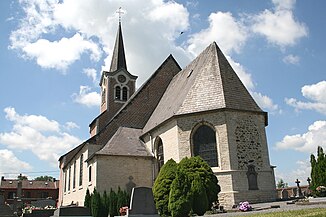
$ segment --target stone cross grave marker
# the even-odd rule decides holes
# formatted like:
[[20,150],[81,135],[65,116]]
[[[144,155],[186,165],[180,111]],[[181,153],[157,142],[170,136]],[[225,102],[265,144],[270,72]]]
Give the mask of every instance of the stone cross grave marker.
[[299,183],[300,185],[300,182],[297,178],[295,182],[297,185],[297,192],[296,197],[302,197],[303,196],[302,193],[301,189]]

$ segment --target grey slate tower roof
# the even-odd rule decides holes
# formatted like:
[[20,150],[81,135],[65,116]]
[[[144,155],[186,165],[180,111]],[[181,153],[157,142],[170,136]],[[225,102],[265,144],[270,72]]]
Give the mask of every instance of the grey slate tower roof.
[[121,22],[119,20],[119,27],[117,33],[115,44],[112,56],[111,64],[110,68],[110,72],[113,72],[123,68],[126,70],[127,70],[126,60],[125,55],[123,39],[121,26]]
[[259,112],[263,112],[256,103],[247,90],[215,42],[213,42],[196,58],[184,69],[174,77],[153,114],[142,131],[145,133],[149,131],[158,125],[171,118],[174,116],[179,115],[221,109],[232,109]]

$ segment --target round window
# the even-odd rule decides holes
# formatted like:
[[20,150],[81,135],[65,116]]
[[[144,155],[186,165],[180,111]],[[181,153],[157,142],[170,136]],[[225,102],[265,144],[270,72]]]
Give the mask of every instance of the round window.
[[118,77],[118,81],[122,83],[124,83],[126,81],[126,77],[123,75],[119,75]]

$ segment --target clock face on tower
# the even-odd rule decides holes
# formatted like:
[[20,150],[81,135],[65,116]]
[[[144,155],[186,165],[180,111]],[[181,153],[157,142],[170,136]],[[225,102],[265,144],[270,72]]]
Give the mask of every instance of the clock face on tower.
[[118,77],[118,81],[122,83],[124,83],[126,81],[126,77],[123,75],[119,75]]

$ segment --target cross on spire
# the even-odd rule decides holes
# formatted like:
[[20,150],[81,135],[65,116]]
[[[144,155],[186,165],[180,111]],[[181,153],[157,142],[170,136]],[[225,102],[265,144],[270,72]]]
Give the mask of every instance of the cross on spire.
[[122,12],[122,7],[118,7],[120,8],[115,12],[119,14],[119,23],[121,23],[121,18],[122,14],[124,14],[123,10]]

